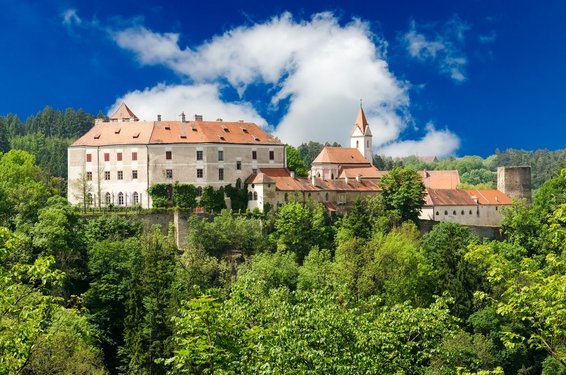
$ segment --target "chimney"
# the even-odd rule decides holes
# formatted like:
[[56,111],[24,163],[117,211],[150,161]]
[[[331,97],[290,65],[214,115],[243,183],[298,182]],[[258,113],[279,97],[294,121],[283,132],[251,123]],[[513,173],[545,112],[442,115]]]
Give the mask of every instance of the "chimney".
[[311,178],[311,182],[312,186],[316,186],[315,176],[313,175]]
[[186,122],[186,117],[184,112],[183,111],[180,115],[181,119],[181,122]]
[[358,174],[356,177],[356,181],[359,182],[361,181],[361,175]]
[[219,122],[223,122],[223,119],[221,118],[217,118],[217,120],[215,121]]
[[295,176],[295,171],[290,171],[290,175],[292,179],[293,178],[294,180]]
[[161,116],[159,113],[157,116],[157,121],[160,122],[161,120]]
[[349,179],[348,176],[345,176],[345,183],[348,184],[349,183]]
[[203,115],[196,114],[194,115],[195,121],[203,121]]

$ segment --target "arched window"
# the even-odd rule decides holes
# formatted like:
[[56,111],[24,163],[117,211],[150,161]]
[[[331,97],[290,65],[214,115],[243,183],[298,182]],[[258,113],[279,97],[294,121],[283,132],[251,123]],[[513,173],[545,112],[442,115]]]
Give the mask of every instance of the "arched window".
[[239,177],[236,181],[236,187],[237,189],[241,189],[242,186],[240,185],[242,185],[241,180]]
[[87,196],[86,203],[87,205],[92,206],[94,201],[93,194],[91,193],[90,192]]
[[464,215],[465,213],[463,209],[461,212],[461,215]]
[[203,187],[199,186],[197,188],[197,195],[198,197],[202,196],[202,188]]
[[356,140],[356,148],[359,148],[359,140]]
[[444,212],[444,215],[448,215],[448,211],[446,209]]
[[285,192],[284,197],[285,202],[288,202],[288,193],[286,193]]
[[118,197],[118,205],[124,205],[124,194],[121,192],[119,192]]
[[457,215],[456,210],[454,210],[453,213],[453,215]]
[[251,191],[249,192],[248,193],[248,199],[249,201],[253,200],[253,195]]
[[469,214],[472,215],[472,210],[469,210]]
[[112,202],[111,194],[108,191],[105,195],[105,201],[106,205],[110,205]]
[[325,194],[325,201],[328,201],[329,199],[329,195],[327,191]]
[[133,203],[134,205],[139,204],[139,194],[136,192],[134,192],[132,196]]
[[253,200],[258,200],[258,196],[257,192],[254,191],[253,194]]

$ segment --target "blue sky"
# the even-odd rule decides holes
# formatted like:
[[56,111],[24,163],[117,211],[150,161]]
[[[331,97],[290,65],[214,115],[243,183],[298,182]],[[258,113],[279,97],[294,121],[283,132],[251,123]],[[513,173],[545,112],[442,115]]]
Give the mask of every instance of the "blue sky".
[[96,2],[0,0],[0,114],[14,113],[24,118],[48,105],[58,109],[81,108],[92,113],[109,112],[124,100],[141,119],[153,120],[157,114],[174,121],[183,110],[187,115],[203,114],[206,119],[244,120],[257,122],[294,146],[308,140],[338,142],[346,145],[361,98],[374,135],[375,152],[397,156],[410,154],[431,155],[489,155],[509,147],[529,150],[565,148],[566,135],[566,1],[359,1],[305,1],[271,3],[263,1],[100,1]]

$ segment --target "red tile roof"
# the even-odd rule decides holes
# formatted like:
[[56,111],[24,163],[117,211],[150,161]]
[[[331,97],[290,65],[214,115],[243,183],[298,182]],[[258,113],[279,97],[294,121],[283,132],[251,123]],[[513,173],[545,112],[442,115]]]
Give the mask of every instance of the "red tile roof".
[[163,144],[186,143],[211,143],[244,144],[264,144],[282,145],[281,142],[260,128],[255,123],[241,122],[207,121],[181,122],[177,121],[167,122],[99,122],[71,146],[92,146],[138,144]]
[[116,111],[110,117],[110,119],[116,120],[129,119],[133,119],[134,121],[138,121],[137,117],[130,109],[125,103],[122,103]]
[[[427,188],[426,205],[443,206],[474,206],[479,203],[481,205],[508,205],[512,203],[512,199],[503,193],[497,190],[485,190],[435,189]],[[475,202],[477,198],[478,203]]]
[[471,196],[476,198],[479,200],[479,204],[484,205],[499,205],[503,204],[508,205],[512,204],[512,199],[508,196],[502,192],[494,189],[488,190],[466,189],[465,191]]
[[260,184],[275,183],[275,180],[269,176],[264,173],[259,172],[261,173],[250,175],[246,181],[247,184]]
[[315,185],[312,184],[312,179],[308,178],[291,178],[289,171],[284,168],[261,168],[260,171],[275,180],[276,189],[282,191],[302,191],[306,192],[319,191],[379,191],[381,190],[375,181],[367,180],[358,181],[354,180],[350,180],[347,184],[344,180],[324,180],[319,178],[315,178]]
[[421,176],[423,180],[423,184],[428,188],[437,189],[456,189],[460,183],[459,174],[457,170],[436,170],[430,171],[417,171]]
[[382,177],[384,173],[378,170],[375,166],[363,167],[353,167],[347,166],[343,167],[338,178],[343,180],[345,177],[352,178],[356,178],[357,176],[361,176],[361,178],[378,179]]
[[355,148],[331,147],[323,147],[323,149],[315,159],[314,158],[313,164],[355,164],[369,166],[372,164]]
[[360,107],[360,110],[357,117],[356,121],[354,125],[354,131],[356,127],[360,129],[361,133],[365,135],[371,135],[371,132],[369,128],[369,125],[366,118],[364,111],[362,107]]

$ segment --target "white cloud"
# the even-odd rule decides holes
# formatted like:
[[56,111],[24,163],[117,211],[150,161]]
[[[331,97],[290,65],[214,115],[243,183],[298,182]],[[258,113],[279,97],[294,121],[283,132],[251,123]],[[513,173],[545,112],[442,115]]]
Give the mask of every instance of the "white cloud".
[[480,40],[480,43],[486,44],[495,42],[497,36],[496,32],[492,30],[488,34],[480,35],[478,37],[479,42]]
[[427,133],[423,138],[417,141],[413,140],[393,142],[377,149],[378,154],[395,157],[399,157],[411,155],[422,156],[431,156],[444,157],[452,154],[460,145],[460,140],[456,135],[448,130],[438,130],[434,128],[433,124],[429,123],[427,126]]
[[[155,118],[157,112],[175,116],[190,106],[192,112],[202,113],[211,118],[242,119],[262,124],[266,123],[250,103],[245,101],[248,88],[258,84],[268,87],[263,96],[264,110],[276,109],[284,103],[286,111],[278,124],[272,124],[276,135],[285,142],[296,145],[306,141],[332,142],[336,141],[348,146],[350,132],[356,117],[359,98],[364,98],[364,107],[374,135],[374,144],[385,144],[397,139],[410,122],[408,84],[395,78],[390,71],[381,51],[386,43],[371,33],[366,23],[356,19],[342,27],[331,13],[316,14],[308,21],[297,21],[287,13],[262,23],[235,28],[200,45],[183,47],[179,46],[179,35],[174,33],[156,33],[139,24],[120,30],[111,30],[110,35],[118,46],[133,52],[141,65],[163,65],[174,71],[187,83],[174,86],[160,85],[154,88],[127,94],[116,102],[126,101],[141,118]],[[242,99],[240,103],[223,103],[221,92],[222,87],[235,88]],[[199,102],[199,94],[207,87],[206,95]]]
[[67,9],[60,15],[63,19],[63,24],[67,26],[80,25],[82,21],[80,17],[78,16],[77,11],[78,10],[74,9],[70,8],[71,9]]
[[226,103],[221,100],[218,86],[213,84],[187,85],[172,85],[158,84],[157,86],[131,92],[120,98],[111,106],[109,113],[113,113],[121,103],[125,102],[140,119],[147,120],[155,120],[160,113],[163,120],[179,120],[179,116],[183,111],[189,120],[195,114],[203,115],[204,120],[215,120],[220,117],[226,120],[237,121],[241,119],[253,122],[263,127],[267,126],[265,121],[249,103],[242,102],[236,103]]
[[[447,75],[456,82],[461,82],[466,79],[465,70],[467,63],[467,59],[463,51],[463,44],[465,40],[465,34],[470,28],[467,24],[461,21],[459,17],[454,16],[443,25],[441,32],[428,33],[434,35],[426,35],[424,31],[419,31],[416,22],[411,22],[410,30],[403,35],[402,40],[409,55],[419,61],[436,63],[441,73]],[[424,25],[422,29],[430,29],[430,26]]]

